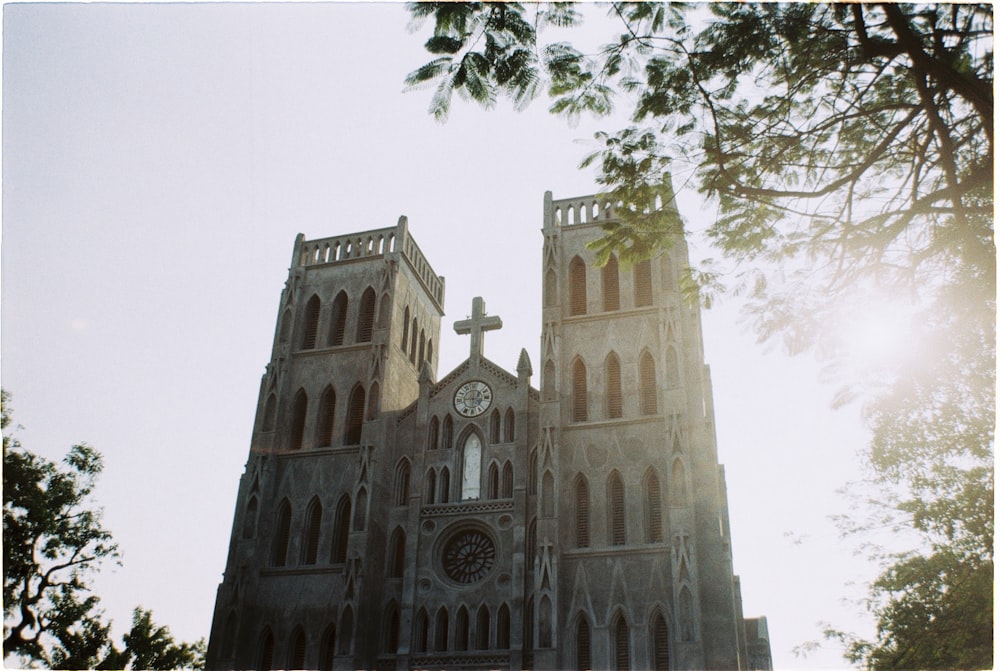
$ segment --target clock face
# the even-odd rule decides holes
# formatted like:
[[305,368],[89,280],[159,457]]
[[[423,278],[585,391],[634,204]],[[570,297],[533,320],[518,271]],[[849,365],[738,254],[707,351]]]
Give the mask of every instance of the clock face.
[[483,413],[490,405],[492,401],[492,391],[488,385],[481,381],[471,381],[462,385],[455,394],[454,403],[456,409],[463,417],[474,417]]

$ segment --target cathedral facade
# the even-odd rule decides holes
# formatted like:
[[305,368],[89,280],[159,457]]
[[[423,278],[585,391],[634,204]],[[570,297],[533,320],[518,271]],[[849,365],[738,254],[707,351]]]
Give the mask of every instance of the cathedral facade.
[[484,356],[484,334],[503,325],[477,297],[470,318],[453,325],[469,337],[469,358],[438,380],[437,367],[445,286],[411,236],[405,217],[394,227],[308,241],[299,234],[280,303],[272,353],[261,384],[250,452],[239,487],[226,570],[217,597],[207,659],[208,669],[449,669],[721,669],[771,668],[765,619],[744,620],[738,579],[733,573],[724,472],[717,459],[710,381],[703,356],[699,309],[683,301],[678,284],[689,259],[683,238],[652,259],[625,268],[614,256],[600,268],[587,246],[616,215],[614,207],[595,196],[556,200],[547,192],[543,212],[542,325],[538,390],[530,384],[534,364],[525,349],[512,372]]

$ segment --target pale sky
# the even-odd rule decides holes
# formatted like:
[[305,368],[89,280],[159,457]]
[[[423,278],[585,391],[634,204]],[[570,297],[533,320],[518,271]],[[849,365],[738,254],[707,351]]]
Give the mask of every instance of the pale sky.
[[[18,436],[27,448],[56,460],[78,441],[100,449],[107,463],[95,496],[123,553],[123,567],[106,566],[94,585],[119,637],[127,628],[133,607],[143,605],[180,640],[207,637],[226,555],[238,481],[247,457],[260,377],[268,360],[278,304],[297,232],[315,238],[394,225],[401,214],[436,272],[447,278],[438,378],[468,356],[468,338],[452,331],[478,294],[505,327],[486,336],[485,356],[512,371],[523,346],[538,369],[543,193],[550,189],[556,199],[597,192],[593,171],[577,168],[595,128],[616,129],[615,121],[568,125],[547,113],[544,99],[517,115],[503,101],[493,113],[456,103],[447,125],[426,115],[431,90],[403,93],[405,75],[428,60],[401,4],[174,4],[170,5],[8,4],[3,7],[3,101],[2,386],[12,393]],[[776,668],[846,668],[834,643],[801,659],[791,649],[820,636],[820,621],[868,634],[871,627],[853,603],[875,571],[828,519],[847,505],[835,491],[856,475],[856,454],[866,440],[857,406],[831,411],[833,388],[820,384],[815,361],[761,348],[741,317],[734,298],[703,314],[706,358],[712,369],[719,457],[726,469],[736,572],[741,576],[745,615],[767,615]],[[701,202],[682,172],[673,175],[694,258],[715,254],[698,237],[716,215],[714,204]]]

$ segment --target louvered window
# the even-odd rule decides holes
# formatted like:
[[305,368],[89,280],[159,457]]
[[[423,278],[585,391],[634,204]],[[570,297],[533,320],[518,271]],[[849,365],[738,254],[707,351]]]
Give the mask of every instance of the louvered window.
[[317,447],[329,446],[333,444],[333,436],[336,402],[335,393],[332,387],[328,387],[321,398],[320,409],[319,423],[316,443]]
[[574,362],[572,371],[573,379],[573,396],[572,415],[573,421],[577,422],[586,421],[588,417],[587,412],[588,401],[587,394],[587,372],[584,364],[579,358]]
[[576,635],[576,665],[577,671],[588,671],[592,669],[591,656],[591,650],[590,629],[589,624],[583,616],[581,615],[578,621]]
[[626,541],[624,486],[619,474],[615,471],[609,476],[608,491],[609,519],[610,536],[609,540],[611,545],[624,545]]
[[313,499],[307,512],[307,522],[306,531],[303,544],[303,564],[311,565],[316,563],[319,543],[320,532],[322,521],[322,506],[317,499]]
[[280,506],[278,512],[273,543],[272,565],[278,567],[282,567],[286,565],[287,561],[287,553],[289,542],[291,514],[290,506],[287,501],[283,501]]
[[670,647],[669,632],[665,621],[661,613],[657,611],[653,619],[652,631],[653,649],[653,667],[654,671],[669,671],[670,667],[669,654]]
[[608,418],[622,418],[622,395],[620,365],[618,358],[613,352],[607,357],[605,369],[607,390],[607,414]]
[[346,430],[344,443],[347,445],[358,445],[361,441],[361,435],[365,409],[365,390],[359,385],[352,391],[348,405]]
[[589,489],[585,477],[581,475],[577,479],[575,487],[576,537],[576,547],[581,548],[589,547],[590,514],[589,501]]
[[614,255],[611,255],[608,261],[602,269],[601,275],[602,283],[603,305],[604,311],[616,311],[620,309],[619,285],[619,267],[617,259]]
[[332,306],[332,315],[329,342],[330,346],[339,346],[344,344],[346,324],[348,301],[346,293],[341,290],[336,297]]
[[663,530],[660,487],[657,475],[651,469],[645,480],[646,510],[646,541],[654,543],[663,541]]
[[619,615],[614,627],[614,661],[615,671],[628,671],[630,667],[629,634],[628,626],[623,617]]
[[273,668],[273,663],[274,641],[272,634],[268,628],[265,633],[261,642],[259,657],[258,669],[265,670],[269,670]]
[[304,324],[303,323],[302,349],[312,349],[316,347],[316,341],[320,310],[320,300],[318,296],[313,295],[308,302],[306,306]]
[[289,669],[305,669],[305,656],[306,640],[303,631],[298,627],[293,635],[289,658]]
[[570,315],[584,315],[587,311],[586,265],[580,257],[575,257],[570,264]]
[[651,265],[649,259],[636,263],[634,269],[635,295],[635,303],[637,307],[649,306],[652,305],[652,292]]
[[346,561],[347,549],[350,530],[351,508],[350,498],[345,494],[339,501],[335,514],[331,562],[337,564],[341,564]]
[[293,400],[292,417],[289,439],[289,449],[294,450],[301,449],[303,442],[305,427],[308,399],[305,391],[300,389]]
[[360,303],[357,328],[357,333],[356,342],[362,343],[371,341],[374,321],[375,305],[375,301],[376,297],[373,289],[369,287],[363,294]]
[[648,352],[644,352],[640,358],[639,370],[640,394],[640,412],[644,415],[649,415],[656,414],[657,410],[657,396],[655,366],[652,356]]

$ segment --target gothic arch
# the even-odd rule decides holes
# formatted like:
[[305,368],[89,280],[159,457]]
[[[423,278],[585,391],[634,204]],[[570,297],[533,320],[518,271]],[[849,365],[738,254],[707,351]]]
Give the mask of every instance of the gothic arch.
[[436,499],[437,486],[436,477],[436,472],[433,468],[429,468],[425,477],[425,503],[430,504],[434,504]]
[[361,436],[365,410],[365,392],[364,387],[360,384],[356,384],[352,390],[349,399],[348,404],[344,443],[346,445],[359,445],[361,441]]
[[411,329],[409,349],[409,354],[411,363],[416,363],[418,329],[418,321],[416,317],[413,317],[411,324]]
[[640,415],[655,415],[658,410],[658,406],[656,376],[654,359],[648,350],[644,350],[640,356],[639,361],[639,379]]
[[663,532],[662,499],[659,478],[654,468],[650,465],[643,478],[644,505],[645,519],[645,539],[647,543],[658,543],[663,542],[664,536]]
[[308,397],[304,389],[300,388],[295,395],[292,406],[292,414],[290,431],[289,436],[289,449],[294,450],[298,450],[302,448],[305,431],[306,417],[308,402]]
[[464,651],[468,650],[469,644],[469,614],[465,605],[461,605],[456,613],[455,624],[454,649],[457,651]]
[[446,414],[442,422],[441,431],[441,449],[449,449],[452,447],[453,429],[453,421],[450,414]]
[[306,635],[301,625],[297,625],[291,634],[288,657],[288,669],[305,669]]
[[670,634],[666,619],[658,606],[654,611],[650,621],[650,632],[652,671],[670,671]]
[[586,264],[579,256],[575,256],[571,261],[569,265],[570,316],[583,315],[587,313],[587,291]]
[[629,627],[626,619],[620,610],[613,615],[611,628],[612,636],[612,655],[613,669],[616,671],[627,671],[631,668],[630,639]]
[[484,603],[477,611],[476,622],[476,632],[475,647],[479,650],[486,650],[490,648],[490,632],[491,628],[490,621],[490,610]]
[[402,578],[405,568],[405,563],[406,535],[404,531],[401,527],[397,527],[393,532],[389,540],[388,553],[388,561],[387,574],[389,578]]
[[371,342],[373,329],[375,308],[376,293],[372,287],[368,287],[363,293],[360,301],[355,341],[358,343]]
[[338,564],[342,564],[346,561],[347,549],[350,531],[351,509],[351,500],[348,494],[343,494],[338,502],[335,514],[332,548],[331,553],[331,563]]
[[501,442],[501,418],[499,409],[495,408],[490,415],[489,428],[489,440],[490,444],[497,444]]
[[496,620],[495,648],[503,650],[510,648],[510,610],[506,603],[502,603],[498,610]]
[[602,298],[604,311],[616,311],[620,309],[619,281],[619,266],[617,257],[612,253],[601,270]]
[[440,503],[448,503],[450,499],[450,473],[449,468],[446,466],[441,469],[441,474],[439,486],[439,496],[438,498]]
[[353,529],[355,531],[364,531],[365,527],[367,513],[368,495],[365,487],[361,487],[357,493]]
[[306,304],[304,315],[302,334],[300,349],[304,350],[315,349],[316,345],[321,303],[318,295],[313,294]]
[[410,323],[410,311],[407,305],[404,310],[402,336],[400,345],[400,349],[405,353],[407,352]]
[[431,417],[428,428],[427,445],[427,450],[436,450],[438,446],[439,434],[439,421],[436,415]]
[[592,663],[591,640],[591,629],[590,624],[585,614],[581,611],[576,617],[575,634],[575,653],[576,651],[575,668],[579,671],[590,671],[593,667]]
[[446,606],[441,606],[438,610],[435,617],[434,636],[434,650],[441,652],[448,650],[449,618],[449,614]]
[[333,437],[336,403],[336,394],[332,385],[326,388],[322,394],[320,403],[316,441],[317,447],[329,446],[333,444]]
[[587,372],[586,366],[581,358],[577,355],[571,364],[573,385],[572,386],[572,421],[577,422],[583,422],[588,420],[588,405]]
[[503,467],[500,494],[501,498],[509,499],[513,497],[513,468],[510,461],[506,461]]
[[606,402],[606,415],[609,419],[622,418],[622,398],[621,375],[620,361],[616,353],[612,351],[607,356],[605,360]]
[[487,499],[493,500],[499,498],[499,470],[495,461],[494,461],[489,464],[487,479]]
[[429,621],[427,612],[425,608],[421,607],[416,616],[414,623],[414,648],[416,652],[427,652],[429,640]]
[[589,485],[586,476],[581,473],[574,478],[574,485],[575,539],[577,548],[585,548],[590,546],[590,508]]
[[399,646],[400,620],[400,613],[398,604],[393,599],[387,606],[384,611],[382,645],[383,652],[390,654],[396,653]]
[[258,642],[257,669],[273,669],[274,639],[273,634],[269,626],[265,626]]
[[344,344],[348,304],[348,298],[346,292],[341,290],[335,298],[331,306],[331,317],[330,328],[328,336],[328,346],[340,346]]
[[404,506],[408,504],[409,500],[409,491],[411,468],[410,460],[403,456],[398,462],[395,470],[394,487],[394,505],[399,506]]
[[616,469],[608,475],[607,489],[609,545],[618,546],[626,544],[626,508],[624,484],[620,474]]
[[303,530],[302,551],[301,563],[305,565],[310,565],[315,564],[317,560],[321,526],[322,522],[323,507],[318,497],[314,496],[310,501],[307,507],[306,516],[306,523]]
[[515,441],[515,414],[512,407],[508,407],[504,417],[504,442],[510,443]]
[[272,545],[272,566],[279,567],[285,566],[287,562],[287,555],[290,538],[291,514],[291,505],[287,499],[283,499],[279,505],[276,517],[275,530]]
[[634,276],[635,303],[636,307],[650,306],[653,304],[652,297],[652,288],[651,265],[649,260],[645,259],[636,263],[633,268]]
[[332,621],[324,631],[322,639],[320,654],[320,667],[321,671],[333,671],[336,652],[336,626]]

